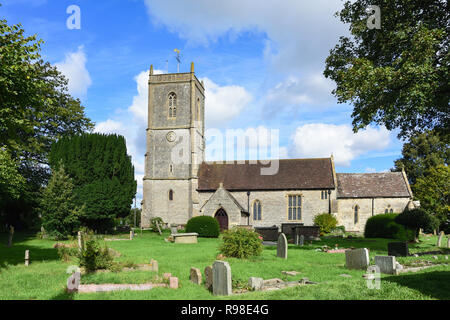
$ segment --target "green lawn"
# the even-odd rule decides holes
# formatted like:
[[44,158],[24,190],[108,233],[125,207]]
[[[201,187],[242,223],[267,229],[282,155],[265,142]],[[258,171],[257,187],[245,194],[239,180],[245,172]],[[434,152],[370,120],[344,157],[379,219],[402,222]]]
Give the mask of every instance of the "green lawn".
[[[251,292],[230,297],[215,297],[202,286],[195,285],[189,281],[189,267],[196,267],[203,271],[207,265],[212,265],[218,253],[219,239],[199,239],[199,244],[182,244],[166,243],[162,237],[153,233],[138,233],[133,241],[107,242],[108,246],[120,252],[122,256],[116,259],[120,261],[131,261],[135,263],[148,263],[152,258],[158,261],[160,276],[167,271],[178,277],[181,287],[177,290],[165,288],[158,288],[143,292],[127,291],[104,293],[69,295],[64,291],[68,275],[65,270],[76,262],[66,263],[59,260],[56,249],[53,249],[54,241],[37,239],[32,235],[16,233],[14,239],[14,247],[6,248],[7,234],[0,234],[0,299],[145,299],[149,300],[166,299],[172,300],[185,299],[258,299],[383,299],[450,299],[450,266],[441,263],[450,263],[441,255],[438,260],[433,259],[433,255],[403,258],[398,258],[399,263],[412,265],[419,260],[427,260],[441,264],[417,273],[410,273],[394,276],[382,274],[380,290],[367,289],[366,281],[362,276],[364,271],[347,270],[344,266],[345,262],[345,253],[333,254],[314,251],[325,244],[333,247],[337,243],[340,248],[365,247],[370,249],[370,256],[387,255],[387,239],[327,239],[300,247],[289,245],[288,260],[276,259],[276,247],[265,247],[262,256],[247,260],[227,259],[231,266],[233,283],[238,286],[246,285],[250,276],[261,277],[265,279],[276,278],[287,280],[296,280],[305,277],[320,284],[302,286],[267,292]],[[156,274],[147,270],[115,273],[99,273],[82,276],[82,283],[148,283]],[[410,246],[410,252],[429,251],[437,250],[435,245],[437,237],[422,238],[420,244]],[[281,275],[282,270],[302,272],[299,276],[286,278]],[[24,250],[30,250],[31,266],[24,267]],[[344,273],[353,276],[350,278],[340,277]]]

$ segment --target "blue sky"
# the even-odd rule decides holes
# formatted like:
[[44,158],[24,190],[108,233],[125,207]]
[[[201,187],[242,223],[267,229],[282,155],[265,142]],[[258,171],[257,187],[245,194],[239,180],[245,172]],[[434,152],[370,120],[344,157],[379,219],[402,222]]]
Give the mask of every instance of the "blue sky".
[[[396,132],[388,132],[385,128],[373,127],[355,134],[351,130],[352,106],[338,103],[331,94],[334,84],[323,77],[324,61],[329,51],[348,30],[333,14],[342,7],[341,0],[292,1],[272,0],[232,0],[222,1],[200,0],[185,1],[167,0],[1,0],[0,17],[7,19],[10,24],[21,23],[29,34],[36,34],[45,41],[42,53],[44,59],[56,65],[69,79],[70,92],[81,99],[88,115],[96,124],[96,130],[100,132],[115,132],[126,136],[129,151],[135,164],[140,194],[145,148],[146,81],[150,64],[159,72],[168,72],[177,72],[173,49],[178,48],[182,53],[181,72],[189,71],[191,61],[195,62],[196,75],[206,83],[206,129],[220,129],[224,134],[226,129],[257,130],[261,135],[272,129],[279,130],[281,158],[326,157],[333,153],[338,172],[378,172],[391,169],[394,160],[400,157],[402,144],[396,137]],[[66,22],[70,15],[65,12],[70,5],[78,5],[81,11],[81,30],[67,29]]]

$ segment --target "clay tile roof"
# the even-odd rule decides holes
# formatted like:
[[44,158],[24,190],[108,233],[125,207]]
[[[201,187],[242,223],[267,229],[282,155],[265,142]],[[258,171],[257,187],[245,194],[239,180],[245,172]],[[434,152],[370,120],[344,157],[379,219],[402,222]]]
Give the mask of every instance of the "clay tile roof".
[[291,159],[279,160],[279,171],[274,175],[261,175],[261,168],[270,167],[270,165],[254,164],[247,163],[241,164],[236,163],[228,164],[209,163],[205,162],[200,165],[198,176],[198,191],[212,191],[218,189],[221,182],[226,190],[233,191],[266,190],[283,190],[306,189],[331,189],[335,188],[333,176],[332,162],[329,157],[324,159]]
[[348,173],[337,173],[338,189],[338,198],[368,198],[391,197],[410,197],[410,194],[402,172],[388,172],[384,173],[362,173],[358,174]]

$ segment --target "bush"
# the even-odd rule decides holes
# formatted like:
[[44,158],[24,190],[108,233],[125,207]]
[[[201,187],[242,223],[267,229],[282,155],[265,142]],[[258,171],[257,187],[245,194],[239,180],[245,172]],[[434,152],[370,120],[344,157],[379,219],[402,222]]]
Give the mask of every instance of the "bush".
[[319,227],[321,233],[330,233],[337,225],[337,219],[332,215],[327,213],[323,213],[316,216],[315,215],[314,221],[314,225]]
[[262,243],[259,234],[251,230],[243,228],[235,228],[225,231],[223,235],[223,242],[219,249],[222,254],[228,257],[243,258],[247,258],[252,256],[256,256],[260,255],[263,249]]
[[76,247],[59,246],[58,248],[57,246],[57,253],[60,259],[65,262],[69,262],[73,257],[77,257],[78,253],[78,248]]
[[418,237],[420,227],[421,229],[428,230],[435,230],[439,228],[440,221],[434,216],[429,214],[424,210],[420,208],[410,210],[406,210],[395,218],[395,222],[402,225],[411,230],[415,232],[415,236]]
[[150,229],[155,232],[158,232],[158,228],[156,224],[157,221],[158,223],[158,224],[162,232],[162,228],[164,224],[163,219],[159,217],[155,217],[150,220]]
[[190,219],[187,223],[185,228],[187,233],[198,233],[199,237],[216,238],[219,236],[220,231],[220,227],[218,222],[215,218],[208,216],[199,216]]
[[396,218],[398,214],[390,213],[388,214],[382,214],[376,215],[368,219],[366,223],[364,233],[364,237],[369,238],[383,238],[405,240],[410,240],[412,236],[403,226],[395,222],[395,218]]
[[79,256],[80,262],[80,267],[85,267],[87,272],[92,272],[101,269],[108,269],[112,267],[113,263],[113,258],[106,244],[102,249],[97,240],[91,239],[86,241],[84,251],[83,249]]

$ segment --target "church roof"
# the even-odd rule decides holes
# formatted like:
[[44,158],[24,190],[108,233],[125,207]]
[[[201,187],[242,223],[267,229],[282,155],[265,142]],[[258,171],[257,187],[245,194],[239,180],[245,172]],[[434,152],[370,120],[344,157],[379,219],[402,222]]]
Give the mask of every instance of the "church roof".
[[388,172],[384,173],[337,173],[338,187],[337,198],[361,198],[402,197],[411,197],[409,189],[409,185],[406,180],[406,176],[401,172]]
[[226,190],[233,191],[272,190],[331,189],[335,188],[333,173],[333,166],[330,158],[324,158],[320,159],[289,159],[279,160],[279,165],[278,172],[273,175],[261,175],[261,168],[270,168],[270,165],[263,165],[259,162],[251,165],[248,161],[242,164],[235,162],[230,164],[224,163],[211,163],[205,162],[200,165],[198,176],[198,191],[212,191],[218,189],[221,182]]

